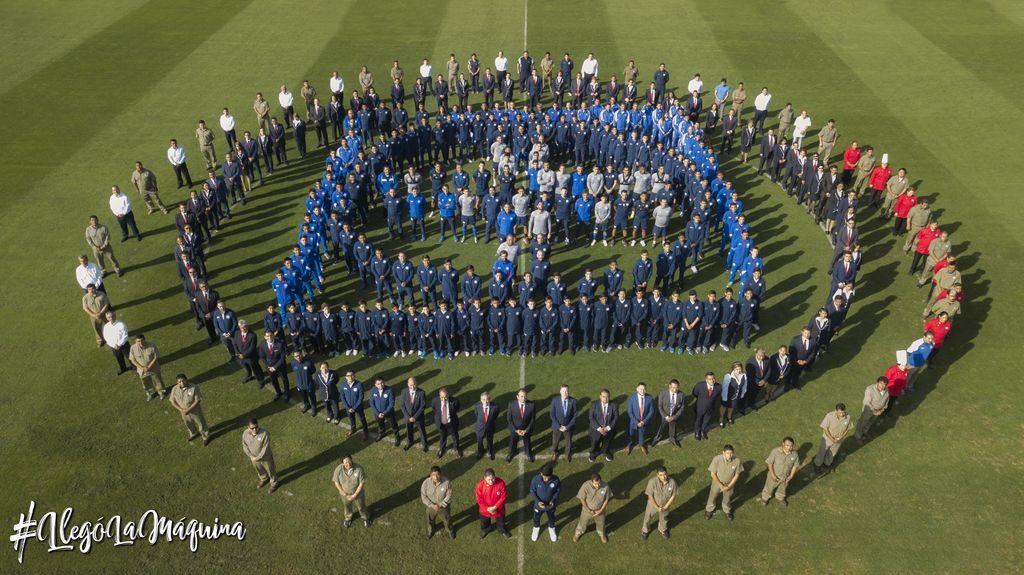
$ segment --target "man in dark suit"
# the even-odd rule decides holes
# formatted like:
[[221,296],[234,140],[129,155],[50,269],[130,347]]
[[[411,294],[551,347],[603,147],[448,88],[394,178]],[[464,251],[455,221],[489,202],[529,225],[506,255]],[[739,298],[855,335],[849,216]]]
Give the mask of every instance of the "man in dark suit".
[[457,455],[461,458],[463,454],[459,438],[459,400],[455,397],[450,397],[447,388],[443,387],[439,390],[439,396],[432,400],[432,407],[434,415],[434,422],[439,432],[440,444],[437,454],[438,458],[443,457],[447,450],[448,438],[450,434]]
[[459,101],[459,106],[461,110],[465,111],[468,103],[468,99],[470,91],[470,86],[469,82],[464,75],[462,75],[455,81],[455,91]]
[[274,144],[272,139],[264,128],[260,128],[257,138],[257,145],[259,149],[259,155],[261,158],[268,175],[273,174],[274,170],[273,158],[274,154]]
[[617,78],[613,74],[606,85],[606,95],[608,101],[615,100],[617,103],[619,99],[619,94],[621,90],[621,85],[617,82]]
[[400,107],[404,105],[405,95],[404,85],[399,81],[395,79],[390,91],[393,105]]
[[530,106],[531,111],[539,105],[543,90],[543,81],[534,69],[531,74],[527,79],[526,84],[526,91],[529,98]]
[[675,379],[671,379],[667,388],[660,391],[657,398],[657,407],[661,420],[657,431],[652,441],[652,446],[658,443],[666,426],[668,430],[668,437],[676,447],[680,447],[677,432],[677,424],[682,415],[685,402],[685,396],[679,389],[679,382]]
[[314,99],[312,107],[309,110],[309,121],[313,123],[317,139],[317,146],[326,148],[330,141],[327,129],[327,113],[323,106],[320,105],[319,99]]
[[612,461],[611,443],[613,438],[618,416],[616,403],[610,401],[610,392],[606,389],[602,389],[599,396],[599,401],[591,403],[589,413],[589,433],[591,441],[591,447],[588,458],[589,462],[593,462],[599,453],[603,454],[606,461]]
[[[841,258],[844,251],[852,251],[853,245],[859,243],[859,229],[856,225],[855,221],[852,217],[847,220],[846,224],[838,229],[836,233],[832,266]],[[832,273],[831,267],[828,273]]]
[[214,327],[218,335],[218,339],[223,343],[228,353],[228,358],[226,363],[232,363],[235,359],[235,348],[233,342],[234,335],[238,329],[238,323],[234,311],[227,307],[224,300],[218,299],[216,303],[216,310],[213,315],[213,319]]
[[[197,319],[197,330],[205,327],[209,337],[208,343],[212,345],[218,341],[217,331],[214,326],[213,318],[217,308],[217,302],[220,300],[218,292],[210,289],[205,280],[198,279],[196,288],[191,298]],[[191,277],[186,279],[186,290],[190,292],[192,288],[191,284],[194,278]]]
[[759,347],[755,350],[755,354],[746,360],[745,369],[747,380],[746,394],[738,401],[738,408],[742,411],[750,409],[756,409],[756,404],[757,398],[762,389],[766,389],[770,381],[771,369],[771,363],[763,347]]
[[839,261],[835,262],[831,273],[832,279],[831,285],[827,299],[831,300],[833,294],[841,287],[856,280],[857,267],[853,260],[853,256],[850,251],[844,250]]
[[627,443],[624,451],[625,455],[629,455],[635,443],[645,456],[648,452],[645,442],[645,432],[655,410],[653,398],[646,393],[646,385],[642,382],[636,386],[636,393],[629,396],[627,402],[628,427],[627,432]]
[[698,93],[695,90],[687,99],[684,105],[684,110],[686,114],[692,122],[699,122],[699,116],[702,110],[702,100]]
[[[271,383],[275,391],[275,401],[284,396],[287,402],[290,398],[290,391],[285,362],[287,353],[285,343],[276,337],[268,330],[264,335],[264,341],[259,345],[258,352],[259,357],[267,367]],[[283,381],[284,387],[283,395],[279,383],[279,379]]]
[[524,387],[517,390],[516,399],[510,402],[507,415],[508,428],[510,432],[509,451],[505,461],[510,463],[517,453],[520,441],[522,441],[528,460],[532,463],[535,459],[532,449],[531,439],[535,417],[535,403],[527,399],[527,391]]
[[286,148],[285,133],[285,127],[278,122],[276,118],[272,118],[269,130],[269,135],[272,141],[275,157],[278,164],[288,164]]
[[440,73],[433,85],[434,94],[435,96],[438,109],[444,108],[447,109],[448,105],[449,86],[447,81],[444,78]]
[[559,396],[552,399],[550,414],[552,434],[552,461],[558,461],[558,447],[563,436],[566,440],[566,458],[568,462],[572,460],[573,435],[575,428],[578,404],[576,399],[569,394],[569,385],[563,384],[560,388]]
[[500,85],[499,90],[501,93],[504,102],[509,103],[514,101],[514,83],[511,77],[507,75],[504,80]]
[[800,335],[794,337],[791,341],[789,347],[789,355],[794,363],[791,372],[790,381],[794,388],[800,389],[801,387],[799,380],[803,373],[811,367],[817,354],[817,341],[813,338],[809,327],[804,327]]
[[489,110],[494,105],[494,93],[497,86],[497,81],[495,76],[491,72],[490,68],[486,68],[482,81],[482,90],[484,94],[484,100]]
[[586,88],[581,74],[578,74],[574,79],[570,81],[569,89],[574,107],[578,107],[583,100]]
[[424,420],[425,396],[423,391],[418,388],[416,377],[410,377],[407,382],[407,389],[401,393],[400,406],[406,426],[406,433],[407,441],[403,449],[409,450],[414,440],[414,427],[419,430],[423,451],[428,452],[428,445]]
[[551,82],[550,87],[553,101],[557,103],[561,106],[564,102],[565,93],[568,86],[569,80],[560,71]]
[[256,337],[248,328],[246,320],[238,320],[238,331],[233,335],[232,339],[235,355],[239,363],[246,370],[246,375],[242,382],[243,383],[256,379],[261,389],[265,385],[263,372],[258,361]]
[[695,399],[694,407],[695,411],[694,434],[696,440],[708,439],[707,433],[710,426],[712,417],[721,398],[721,386],[716,380],[714,372],[707,372],[703,381],[695,384],[692,394]]
[[776,145],[772,155],[773,162],[771,171],[769,175],[772,182],[780,182],[782,178],[785,174],[789,166],[793,160],[790,153],[790,147],[786,138],[781,138]]
[[499,406],[491,401],[488,392],[483,392],[480,397],[480,401],[474,406],[475,422],[475,427],[474,429],[477,440],[477,450],[475,456],[478,460],[483,457],[486,449],[486,453],[492,461],[494,458],[494,452],[493,439],[499,414]]
[[760,145],[759,156],[760,158],[757,175],[762,175],[767,164],[768,170],[770,177],[773,172],[774,167],[773,156],[776,146],[777,141],[773,129],[769,129],[761,141]]
[[737,129],[739,121],[734,111],[730,110],[722,122],[722,141],[719,152],[722,153],[732,154],[734,136]]
[[781,345],[776,353],[771,358],[769,363],[770,367],[768,378],[766,397],[766,401],[772,401],[775,395],[781,387],[785,386],[790,376],[792,369],[792,361],[789,355],[787,345]]

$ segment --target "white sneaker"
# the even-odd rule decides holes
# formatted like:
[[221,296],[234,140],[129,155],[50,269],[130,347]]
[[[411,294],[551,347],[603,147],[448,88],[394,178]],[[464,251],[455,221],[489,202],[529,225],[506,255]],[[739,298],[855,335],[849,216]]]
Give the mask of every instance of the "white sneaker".
[[[590,246],[594,246],[596,244],[596,240],[597,239],[591,241]],[[606,246],[606,241],[605,244]]]
[[540,529],[539,527],[534,527],[532,531],[531,538],[531,540],[535,542],[537,541],[539,537]]
[[642,247],[646,247],[646,241],[641,239],[640,244]]
[[468,351],[464,351],[464,357],[469,357],[469,355],[470,355]]
[[632,240],[630,243],[631,248],[632,247],[636,245],[636,240]]
[[407,352],[403,352],[405,351],[401,352],[401,357],[403,357],[403,358],[407,356]]
[[691,265],[691,268],[690,268],[693,273],[697,273],[697,268],[695,265]]
[[393,357],[399,357],[400,352],[399,351],[395,351],[397,352],[394,352]]
[[602,240],[603,246],[607,247],[608,245],[608,244],[607,240],[603,240],[603,242]]
[[553,543],[557,541],[557,535],[555,529],[555,528],[548,527],[548,531],[550,539]]

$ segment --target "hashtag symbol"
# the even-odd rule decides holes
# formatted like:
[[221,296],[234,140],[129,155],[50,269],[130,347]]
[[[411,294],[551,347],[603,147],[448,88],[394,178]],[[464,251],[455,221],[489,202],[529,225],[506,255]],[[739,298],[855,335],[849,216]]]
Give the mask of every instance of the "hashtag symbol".
[[21,514],[19,520],[13,527],[14,533],[9,538],[12,543],[14,548],[18,555],[18,562],[23,564],[23,558],[26,540],[35,538],[37,522],[34,518],[35,501],[31,501],[27,514]]

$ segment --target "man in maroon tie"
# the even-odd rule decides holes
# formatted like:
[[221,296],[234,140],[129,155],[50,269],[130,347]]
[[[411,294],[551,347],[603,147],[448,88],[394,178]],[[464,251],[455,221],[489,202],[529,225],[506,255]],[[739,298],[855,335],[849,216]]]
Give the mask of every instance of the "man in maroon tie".
[[590,419],[589,432],[591,444],[588,460],[593,463],[599,453],[603,454],[606,461],[612,461],[611,443],[613,438],[618,416],[616,403],[610,401],[610,392],[606,389],[601,389],[599,402],[591,402],[589,421]]
[[526,388],[521,388],[517,391],[516,398],[510,403],[507,416],[510,435],[509,452],[505,460],[510,463],[517,453],[520,440],[523,444],[527,458],[532,464],[535,459],[532,449],[531,439],[535,417],[535,403],[528,400]]
[[498,415],[498,405],[491,402],[488,392],[483,392],[480,396],[480,400],[474,407],[474,413],[476,418],[474,431],[477,439],[477,450],[475,456],[478,460],[484,456],[485,450],[490,459],[494,460],[494,453],[493,438],[496,428],[496,423]]
[[257,350],[256,337],[249,329],[246,320],[238,320],[238,330],[234,335],[232,341],[237,360],[246,372],[246,375],[242,382],[243,384],[256,378],[261,389],[265,384],[264,379],[264,372],[259,364]]
[[709,371],[705,375],[704,380],[696,383],[691,394],[695,398],[694,407],[695,411],[694,436],[696,440],[708,439],[707,433],[711,423],[712,416],[715,411],[721,395],[721,386],[716,380],[715,374]]

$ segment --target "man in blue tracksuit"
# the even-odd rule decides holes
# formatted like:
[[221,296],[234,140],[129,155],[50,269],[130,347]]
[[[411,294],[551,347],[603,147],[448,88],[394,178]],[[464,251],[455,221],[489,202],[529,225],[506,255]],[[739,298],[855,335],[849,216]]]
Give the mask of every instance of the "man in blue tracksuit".
[[388,234],[388,240],[394,239],[395,235],[404,240],[404,233],[402,225],[402,216],[401,211],[403,202],[402,198],[397,196],[397,190],[394,188],[390,188],[383,198],[383,204],[385,209]]
[[654,288],[652,295],[648,298],[649,310],[647,326],[647,333],[646,346],[653,348],[657,345],[664,331],[663,317],[664,318],[663,310],[668,301],[667,298],[663,297],[660,289]]
[[420,293],[423,305],[432,305],[436,307],[437,303],[436,292],[436,288],[438,281],[438,272],[435,266],[431,264],[430,257],[424,254],[421,265],[417,268],[416,273],[420,288]]
[[705,354],[714,350],[719,340],[721,329],[721,306],[717,299],[717,293],[713,290],[708,292],[707,301],[702,303],[701,327],[701,340],[699,346],[700,353]]
[[498,233],[498,239],[503,237],[498,230],[498,218],[501,211],[501,202],[498,196],[497,189],[492,187],[487,195],[482,197],[482,209],[485,222],[485,243],[489,242],[491,237],[492,229]]
[[360,301],[358,307],[354,312],[356,335],[359,341],[359,345],[364,357],[370,357],[372,353],[377,352],[373,347],[373,337],[374,333],[371,314],[364,301]]
[[662,247],[662,251],[658,254],[655,265],[655,286],[664,294],[668,294],[670,290],[670,283],[675,274],[676,266],[676,257],[669,243],[665,242]]
[[515,299],[509,299],[507,303],[505,318],[505,332],[506,336],[505,351],[505,356],[510,356],[515,348],[519,350],[521,358],[525,356],[523,344],[523,308],[519,307]]
[[302,316],[303,327],[313,345],[314,350],[318,353],[323,350],[322,337],[322,331],[320,323],[321,316],[316,312],[313,301],[306,303]]
[[434,315],[435,321],[434,325],[435,333],[437,339],[438,353],[441,358],[447,357],[450,361],[454,359],[454,348],[453,339],[456,329],[454,313],[449,309],[447,303],[442,299],[438,304],[438,309]]
[[483,308],[479,299],[473,299],[469,309],[469,340],[468,345],[464,346],[464,351],[479,355],[484,355],[484,346],[486,322],[488,311]]
[[390,325],[390,315],[387,309],[385,309],[381,300],[376,300],[374,309],[370,311],[370,318],[373,331],[373,346],[376,357],[383,358],[387,357],[390,344],[388,333]]
[[759,257],[759,248],[753,247],[750,251],[748,256],[744,261],[739,279],[740,283],[740,290],[743,291],[747,285],[753,282],[755,270],[760,271],[763,276],[764,271],[763,268],[764,266],[763,259]]
[[740,273],[750,252],[754,245],[753,241],[749,236],[748,230],[743,230],[738,237],[734,238],[731,243],[726,262],[729,273],[727,285],[731,285]]
[[434,315],[430,313],[430,308],[424,304],[419,315],[418,324],[418,345],[419,355],[421,359],[425,357],[428,351],[432,352],[435,359],[439,358],[436,344],[435,325],[436,320]]
[[546,287],[546,293],[547,297],[551,298],[552,302],[556,308],[559,307],[559,302],[562,302],[567,290],[567,285],[561,281],[561,274],[556,272],[551,282],[548,283]]
[[415,300],[413,292],[414,269],[411,263],[407,260],[404,252],[399,252],[397,260],[392,263],[391,267],[391,271],[397,293],[397,300],[403,308],[405,304],[407,296],[410,304],[414,304]]
[[458,300],[459,275],[457,271],[454,267],[450,258],[446,258],[441,269],[438,270],[438,280],[441,287],[442,294],[442,298],[449,303],[449,307],[453,307]]
[[618,269],[617,261],[613,259],[609,263],[609,269],[604,272],[604,281],[605,293],[611,299],[616,298],[618,293],[622,289],[623,281],[623,274],[622,270]]
[[538,539],[540,530],[540,520],[542,515],[546,515],[550,541],[557,541],[557,534],[555,528],[555,517],[557,500],[560,493],[560,478],[553,473],[553,467],[551,463],[546,463],[542,468],[540,474],[531,479],[530,488],[530,493],[533,498],[533,530],[531,538],[534,542]]
[[680,337],[682,333],[683,313],[683,302],[680,300],[678,291],[673,291],[669,301],[665,304],[662,314],[664,329],[663,344],[660,351],[669,351],[675,354],[679,349],[680,341]]
[[738,302],[733,297],[733,292],[731,288],[725,288],[724,297],[719,303],[721,311],[721,315],[719,319],[721,331],[720,344],[725,351],[729,351],[733,345],[735,337],[736,328],[738,324],[739,310]]
[[493,356],[495,352],[507,355],[505,336],[506,324],[506,309],[500,305],[499,301],[491,299],[490,302],[490,307],[487,311],[486,322],[486,328],[488,335],[488,355]]
[[397,448],[400,442],[400,438],[395,413],[395,398],[394,391],[390,388],[386,386],[383,378],[377,377],[370,391],[370,405],[379,427],[379,431],[374,437],[375,442],[379,441],[387,434],[387,423],[390,422],[392,431],[394,435],[394,444]]
[[[697,292],[694,290],[689,290],[688,299],[683,305],[683,324],[682,328],[686,336],[686,350],[690,355],[694,355],[696,346],[698,345],[701,328],[700,324],[703,313],[703,305],[697,299]],[[682,348],[680,348],[680,353],[682,352]]]
[[629,318],[632,335],[638,349],[644,349],[646,345],[647,328],[649,327],[650,311],[649,302],[642,288],[638,288],[635,292],[635,298],[630,301],[630,314]]
[[336,316],[339,322],[339,330],[344,350],[345,355],[357,355],[360,346],[356,326],[355,311],[350,308],[348,302],[343,302],[340,311],[337,312]]
[[406,199],[408,214],[411,224],[411,235],[414,240],[417,235],[417,228],[419,231],[420,242],[426,240],[424,220],[425,216],[426,198],[420,194],[418,186],[411,190]]
[[609,304],[609,299],[607,293],[602,293],[594,304],[593,309],[593,343],[592,347],[593,351],[603,351],[607,353],[610,349],[609,335],[611,331],[612,317],[612,310]]
[[456,206],[457,202],[456,195],[450,192],[448,186],[444,185],[439,193],[436,197],[440,218],[440,237],[437,243],[442,243],[445,238],[445,231],[446,225],[450,230],[454,239],[457,239],[454,216],[455,218]]
[[372,244],[367,240],[365,232],[359,232],[357,241],[353,245],[353,255],[356,260],[357,269],[360,277],[362,289],[368,288],[370,279],[373,277],[370,267],[370,261],[374,254],[374,250]]
[[739,303],[738,320],[738,326],[742,334],[743,340],[746,347],[750,348],[750,335],[755,324],[759,303],[755,297],[752,289],[748,288],[744,290],[744,297]]
[[633,290],[640,290],[648,291],[648,284],[653,272],[654,262],[650,260],[648,251],[645,249],[640,252],[640,257],[635,263],[633,269]]
[[365,416],[363,398],[364,392],[363,383],[356,379],[354,371],[348,370],[341,384],[340,392],[342,409],[347,413],[350,426],[350,428],[346,433],[346,437],[350,437],[356,431],[356,419],[358,418],[362,428],[363,440],[365,441],[369,439],[368,428]]
[[585,294],[580,294],[580,301],[575,305],[579,337],[580,349],[586,351],[592,351],[591,347],[594,346],[593,330],[594,318],[594,306],[589,296]]
[[369,267],[374,279],[377,299],[382,300],[385,293],[392,303],[395,301],[391,284],[392,273],[390,259],[383,254],[382,248],[377,247],[373,256],[370,260]]
[[398,303],[392,303],[391,310],[388,316],[389,320],[388,333],[390,349],[392,349],[394,357],[405,357],[408,350],[406,343],[408,339],[407,335],[408,329],[407,325],[408,317],[402,310]]
[[675,256],[675,269],[678,274],[678,278],[675,282],[677,289],[682,289],[684,275],[688,258],[691,252],[690,245],[686,237],[685,229],[679,232],[677,240],[673,242],[671,247],[673,255]]
[[571,298],[567,295],[563,295],[562,302],[564,303],[558,308],[559,316],[559,338],[558,347],[560,352],[569,351],[573,356],[576,353],[575,338],[578,325],[578,311],[576,307],[571,304]]
[[685,229],[685,236],[687,241],[690,245],[690,252],[689,257],[691,264],[691,271],[696,273],[697,269],[696,265],[698,260],[702,255],[703,249],[707,236],[707,226],[702,220],[700,215],[695,212]]
[[475,274],[475,267],[469,264],[466,271],[466,276],[461,280],[460,285],[462,292],[462,297],[467,301],[471,301],[480,297],[482,284],[483,281],[481,277]]
[[541,343],[540,350],[542,355],[549,353],[552,355],[556,355],[558,351],[558,345],[559,315],[558,310],[553,304],[552,298],[546,297],[544,308],[540,311],[539,322],[540,337]]
[[631,320],[632,314],[631,303],[626,297],[626,291],[620,290],[617,295],[616,299],[612,302],[612,326],[610,344],[616,345],[618,349],[628,348],[631,342]]
[[523,338],[520,355],[522,357],[528,354],[532,357],[536,357],[537,353],[537,335],[539,331],[539,318],[540,310],[536,308],[535,302],[532,299],[528,301],[526,308],[522,310],[523,316],[522,327]]

